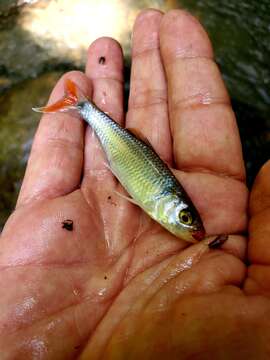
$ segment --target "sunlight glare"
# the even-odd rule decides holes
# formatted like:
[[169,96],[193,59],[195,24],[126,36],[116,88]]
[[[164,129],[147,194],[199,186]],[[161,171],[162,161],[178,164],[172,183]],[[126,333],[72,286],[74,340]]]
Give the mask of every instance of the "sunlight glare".
[[105,0],[80,0],[76,1],[72,0],[53,0],[48,3],[45,2],[43,7],[39,5],[23,9],[20,21],[20,25],[22,29],[30,33],[38,44],[49,51],[57,52],[60,55],[70,57],[81,62],[80,56],[83,56],[90,43],[100,36],[111,36],[121,42],[123,38],[127,33],[131,26],[128,22],[128,18],[133,19],[136,15],[130,17],[130,11],[124,2],[119,0],[113,0],[109,1]]

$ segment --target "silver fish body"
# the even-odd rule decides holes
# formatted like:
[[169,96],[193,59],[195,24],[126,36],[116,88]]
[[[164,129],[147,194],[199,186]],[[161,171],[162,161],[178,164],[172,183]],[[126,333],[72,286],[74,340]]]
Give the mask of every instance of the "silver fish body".
[[106,154],[110,168],[119,181],[139,206],[155,220],[172,233],[177,236],[187,241],[194,242],[202,239],[205,234],[202,222],[198,213],[184,189],[169,168],[159,157],[152,147],[139,139],[127,130],[123,128],[89,101],[82,101],[77,104],[77,109],[80,115],[92,128],[96,134]]

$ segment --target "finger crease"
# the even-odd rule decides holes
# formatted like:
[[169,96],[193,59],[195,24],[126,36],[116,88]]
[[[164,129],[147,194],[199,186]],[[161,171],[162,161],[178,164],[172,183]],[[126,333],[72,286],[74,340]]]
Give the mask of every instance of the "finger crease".
[[193,165],[189,166],[182,167],[179,169],[175,169],[188,173],[193,173],[210,174],[218,177],[225,178],[230,178],[234,180],[239,181],[245,184],[245,177],[241,174],[234,173],[236,174],[234,174],[226,172],[227,171],[221,172],[217,172],[208,168],[196,166],[191,166]]
[[153,102],[148,102],[145,104],[137,104],[136,106],[136,104],[129,106],[129,112],[130,110],[143,109],[147,109],[151,107],[158,106],[156,105],[160,105],[162,106],[167,105],[167,101],[163,99],[163,101],[161,98],[160,100],[152,101]]
[[227,107],[231,107],[231,105],[230,101],[228,97],[217,97],[213,96],[208,92],[199,92],[199,93],[180,99],[171,104],[172,111],[174,111],[180,108],[181,109],[195,109],[206,106],[219,105],[221,105]]
[[97,80],[104,80],[116,82],[120,84],[121,85],[125,84],[124,83],[123,79],[120,79],[116,77],[112,77],[105,75],[106,76],[102,76],[92,77],[90,78],[93,82]]
[[64,191],[63,190],[63,181],[61,181],[57,184],[54,184],[53,187],[48,185],[45,186],[35,191],[35,193],[30,195],[22,196],[18,205],[16,205],[16,209],[20,208],[29,204],[32,203],[45,200],[52,200],[56,198],[54,197],[60,196],[64,196],[69,194],[73,191],[74,191],[79,187],[75,186],[71,186]]
[[182,51],[181,54],[180,53],[178,54],[170,61],[167,60],[166,62],[166,66],[167,68],[173,65],[178,61],[180,60],[181,61],[197,60],[201,60],[213,63],[217,66],[218,66],[213,57],[209,56],[210,57],[204,56],[190,55],[190,56],[186,54],[187,55],[181,56],[182,53],[183,55],[184,51]]
[[44,149],[44,145],[46,145],[46,148],[49,144],[53,148],[72,148],[72,150],[76,149],[82,152],[84,147],[82,142],[75,142],[71,140],[65,138],[53,137],[49,137],[51,138],[47,138],[46,141],[42,142],[37,143],[39,144],[34,145],[32,151],[36,151],[35,152],[40,150],[43,151]]
[[131,92],[129,106],[130,109],[142,108],[146,108],[157,105],[161,104],[162,105],[166,104],[167,106],[167,91],[165,90],[148,90],[150,89],[143,91],[139,91],[133,92],[131,89]]
[[141,51],[137,52],[134,54],[132,54],[132,58],[134,62],[134,59],[139,58],[144,56],[155,52],[159,52],[160,47],[158,46],[155,47],[147,48]]

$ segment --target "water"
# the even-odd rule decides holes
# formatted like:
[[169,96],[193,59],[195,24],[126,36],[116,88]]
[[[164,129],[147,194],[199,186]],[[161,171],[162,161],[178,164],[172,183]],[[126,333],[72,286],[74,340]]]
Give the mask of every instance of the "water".
[[[236,112],[241,134],[248,176],[248,182],[250,186],[260,166],[269,158],[270,152],[270,72],[269,68],[270,50],[270,0],[229,1],[211,0],[160,1],[156,0],[125,1],[121,0],[35,0],[1,0],[0,5],[0,134],[0,184],[2,190],[0,196],[0,228],[14,207],[30,148],[33,135],[38,123],[38,116],[30,111],[33,105],[44,104],[52,86],[64,71],[75,68],[83,69],[88,44],[96,38],[103,35],[113,36],[122,43],[125,53],[127,78],[129,73],[130,53],[129,45],[132,25],[139,10],[146,7],[153,7],[165,10],[178,7],[184,7],[196,15],[205,26],[213,43],[217,60],[233,100],[233,106]],[[126,84],[126,94],[128,91],[128,84]]]

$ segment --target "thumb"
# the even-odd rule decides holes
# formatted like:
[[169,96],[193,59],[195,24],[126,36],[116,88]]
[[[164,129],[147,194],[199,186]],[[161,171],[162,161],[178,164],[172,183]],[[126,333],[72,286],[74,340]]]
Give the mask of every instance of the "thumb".
[[246,280],[245,288],[248,293],[261,294],[269,293],[270,289],[270,249],[269,245],[270,241],[270,159],[260,170],[257,176],[252,189],[250,198],[249,209],[250,213],[249,232],[248,259],[251,264],[249,268],[247,282]]

